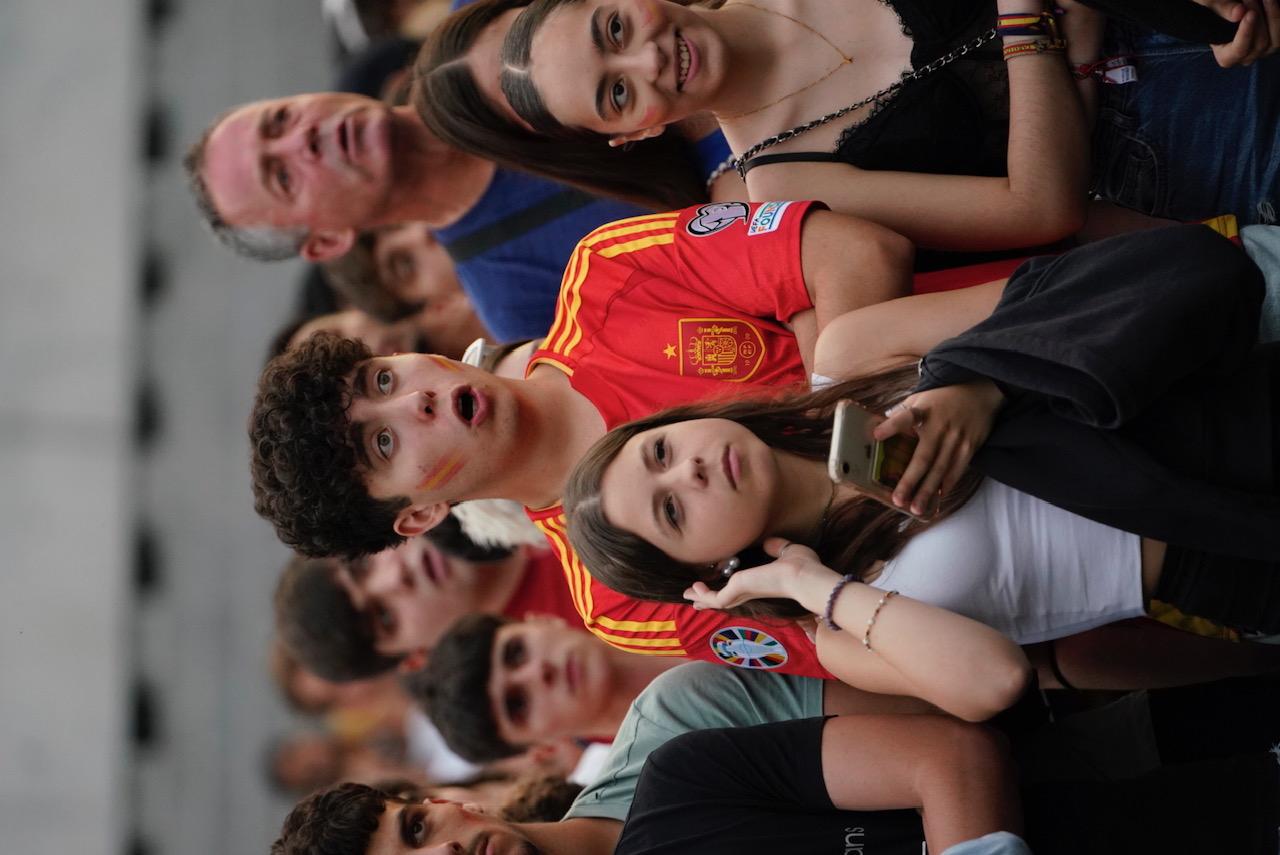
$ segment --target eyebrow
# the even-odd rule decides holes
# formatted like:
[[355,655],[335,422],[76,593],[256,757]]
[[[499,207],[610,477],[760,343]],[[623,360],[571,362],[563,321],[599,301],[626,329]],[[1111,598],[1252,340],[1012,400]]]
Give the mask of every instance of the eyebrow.
[[[661,512],[662,501],[657,492],[651,493],[650,507],[655,524],[659,531],[665,531],[668,526],[664,524],[664,519]],[[644,468],[648,472],[653,472],[653,463],[647,451],[648,445],[643,443],[640,451]]]
[[[599,19],[603,10],[598,6],[590,18],[590,34],[591,40],[599,56],[603,57],[606,49]],[[597,85],[594,104],[596,112],[602,120],[606,119],[604,107],[606,84],[606,77],[602,74]]]
[[353,397],[368,398],[367,387],[369,373],[368,370],[369,360],[365,360],[356,366],[351,383],[351,390]]
[[353,421],[350,425],[348,439],[354,450],[359,464],[367,469],[376,468],[369,456],[365,438],[366,423]]
[[[257,159],[259,181],[262,186],[271,196],[275,197],[279,195],[271,181],[271,169],[270,165],[273,160],[272,156],[260,154]],[[273,111],[270,104],[262,108],[258,123],[258,139],[263,140],[267,139],[270,118]]]
[[413,817],[411,813],[413,806],[405,805],[401,810],[398,817],[399,834],[402,842],[407,846],[416,847],[417,843],[413,840],[412,832],[410,825]]

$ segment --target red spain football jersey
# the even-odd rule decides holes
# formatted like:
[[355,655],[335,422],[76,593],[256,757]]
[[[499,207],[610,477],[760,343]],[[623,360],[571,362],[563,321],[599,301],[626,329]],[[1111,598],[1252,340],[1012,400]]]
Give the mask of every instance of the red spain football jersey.
[[525,571],[516,589],[502,610],[504,616],[520,621],[532,614],[554,615],[562,618],[572,626],[580,626],[580,617],[573,599],[563,582],[560,559],[551,549],[531,549]]
[[[733,396],[748,388],[803,388],[808,381],[788,319],[812,306],[803,278],[800,245],[802,221],[814,202],[768,203],[721,203],[619,221],[597,229],[581,241],[567,266],[552,330],[530,362],[529,372],[544,364],[566,373],[573,387],[593,402],[608,427],[675,405],[716,396]],[[528,512],[559,556],[574,604],[587,629],[610,644],[639,654],[678,656],[818,677],[831,677],[818,662],[813,643],[794,622],[752,620],[685,605],[637,601],[609,589],[591,578],[568,543],[563,509],[558,505]],[[971,276],[953,274],[921,290],[942,290],[991,280],[984,270]]]

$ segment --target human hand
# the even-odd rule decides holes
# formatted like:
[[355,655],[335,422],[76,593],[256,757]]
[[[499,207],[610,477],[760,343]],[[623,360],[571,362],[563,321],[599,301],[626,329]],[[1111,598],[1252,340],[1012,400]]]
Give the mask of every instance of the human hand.
[[1211,46],[1216,60],[1221,67],[1226,68],[1242,65],[1246,66],[1280,49],[1280,0],[1194,0],[1227,20],[1238,24],[1236,36],[1231,43]]
[[974,382],[937,388],[911,395],[888,411],[886,420],[874,428],[873,437],[882,441],[900,433],[918,436],[918,444],[906,469],[893,492],[892,501],[899,508],[908,508],[918,517],[930,511],[934,497],[952,489],[962,476],[974,453],[986,440],[1004,396],[992,381],[984,379]]
[[769,537],[763,543],[764,552],[778,559],[767,564],[734,572],[722,588],[713,591],[705,582],[696,582],[682,594],[698,610],[709,609],[728,610],[751,600],[769,598],[794,599],[795,584],[802,575],[816,573],[835,574],[823,565],[815,552],[807,546],[778,537]]

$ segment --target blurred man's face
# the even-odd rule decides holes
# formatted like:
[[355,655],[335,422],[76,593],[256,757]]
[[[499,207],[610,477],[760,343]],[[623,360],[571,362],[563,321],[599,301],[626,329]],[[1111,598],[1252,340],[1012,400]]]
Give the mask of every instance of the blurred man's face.
[[323,331],[362,341],[377,356],[389,356],[397,353],[424,352],[432,349],[430,339],[415,323],[414,319],[410,318],[389,324],[372,317],[356,308],[341,311],[317,317],[300,327],[289,342],[290,349],[305,340],[315,333]]
[[385,207],[394,178],[394,143],[396,119],[388,106],[367,97],[344,93],[314,93],[252,103],[234,110],[219,122],[206,142],[203,176],[216,210],[232,226],[302,227],[312,231],[358,229],[374,223]]
[[611,698],[614,688],[612,671],[605,646],[589,634],[569,628],[560,618],[539,617],[502,625],[496,634],[493,647],[488,693],[499,737],[511,745],[529,745],[564,737],[592,736],[589,730]]
[[407,804],[388,802],[364,855],[398,855],[434,853],[475,853],[479,855],[537,855],[539,850],[526,838],[517,824],[508,823],[467,809],[457,803],[440,800],[431,800],[421,804]]
[[432,343],[434,351],[457,359],[468,344],[480,337],[490,336],[476,315],[457,278],[451,259],[427,227],[420,223],[411,223],[378,231],[373,253],[379,280],[390,293],[402,302],[422,306],[414,321]]
[[417,536],[396,547],[344,565],[338,571],[338,579],[358,611],[365,615],[373,629],[376,651],[385,656],[403,656],[432,649],[449,625],[459,617],[478,611],[490,586],[497,577],[527,561],[526,554],[520,550],[496,563],[476,563],[445,555],[424,536]]

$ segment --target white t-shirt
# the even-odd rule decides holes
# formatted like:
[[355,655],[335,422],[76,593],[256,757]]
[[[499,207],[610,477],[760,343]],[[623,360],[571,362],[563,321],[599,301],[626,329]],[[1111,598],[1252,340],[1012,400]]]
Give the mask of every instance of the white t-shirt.
[[971,499],[954,514],[911,539],[903,550],[887,564],[872,584],[971,617],[1003,632],[1020,645],[1069,635],[1145,613],[1142,589],[1140,537],[1087,519],[987,478]]

